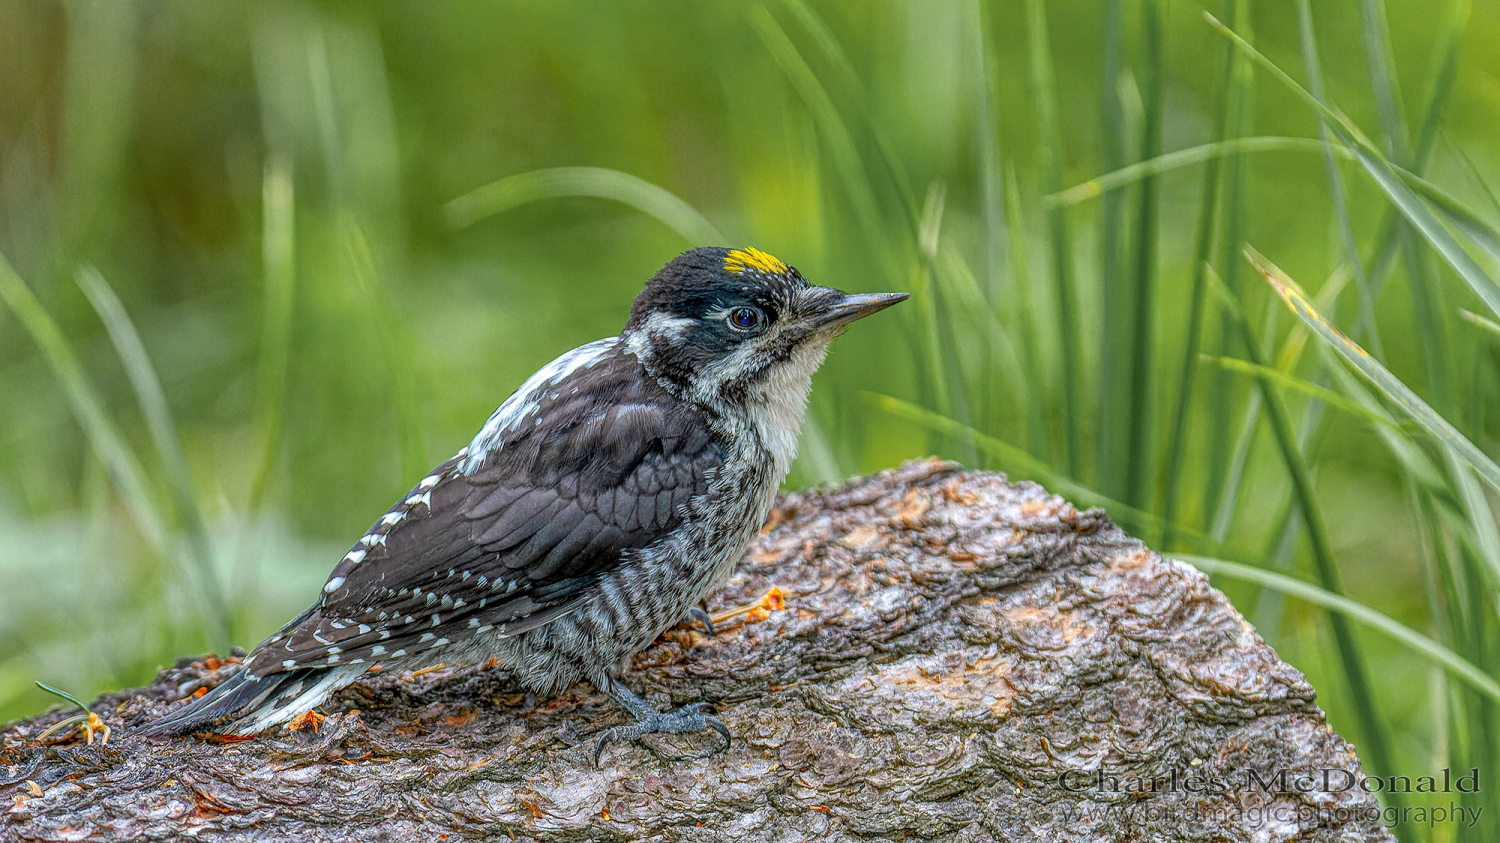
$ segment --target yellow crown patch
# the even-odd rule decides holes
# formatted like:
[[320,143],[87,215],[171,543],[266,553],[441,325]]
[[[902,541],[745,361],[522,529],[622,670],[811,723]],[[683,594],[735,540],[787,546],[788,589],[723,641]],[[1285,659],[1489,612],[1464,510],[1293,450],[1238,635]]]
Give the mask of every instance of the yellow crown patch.
[[737,249],[731,250],[724,256],[724,271],[738,274],[747,271],[756,271],[774,274],[784,274],[788,273],[788,268],[783,262],[771,255],[755,248],[750,247],[743,250]]

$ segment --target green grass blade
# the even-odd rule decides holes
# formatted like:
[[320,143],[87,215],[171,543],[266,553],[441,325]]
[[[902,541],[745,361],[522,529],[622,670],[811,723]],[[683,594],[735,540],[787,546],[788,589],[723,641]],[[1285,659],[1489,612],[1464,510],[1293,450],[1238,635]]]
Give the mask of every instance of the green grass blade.
[[824,485],[837,483],[849,475],[841,467],[822,423],[810,412],[804,420],[801,431],[798,464],[803,474],[812,478],[815,483]]
[[1010,265],[1024,362],[1018,374],[1024,379],[1026,392],[1022,406],[1026,419],[1029,449],[1044,461],[1049,461],[1052,447],[1048,421],[1052,418],[1051,393],[1042,387],[1040,381],[1045,378],[1048,369],[1037,327],[1035,306],[1032,296],[1032,279],[1028,258],[1028,239],[1018,186],[1013,169],[1006,169],[1004,196]]
[[148,491],[140,463],[107,415],[103,401],[85,373],[71,345],[4,256],[0,254],[0,297],[15,315],[42,353],[63,391],[72,412],[121,495],[122,500],[145,540],[159,553],[165,554],[168,529],[156,502]]
[[[1269,567],[1283,571],[1290,570],[1295,564],[1294,555],[1302,532],[1295,498],[1285,495],[1275,514],[1269,521],[1270,528],[1264,532],[1264,544],[1258,558],[1265,561],[1257,567]],[[1309,401],[1303,412],[1297,436],[1298,450],[1304,454],[1316,454],[1320,444],[1318,437],[1327,430],[1321,423],[1326,416],[1327,405],[1317,400]],[[1256,602],[1254,622],[1259,629],[1270,631],[1280,630],[1282,613],[1285,601],[1283,594],[1264,588]],[[1310,462],[1309,470],[1314,476],[1319,467],[1316,462]]]
[[[1019,473],[1081,504],[1105,509],[1113,520],[1138,534],[1152,534],[1162,528],[1161,519],[1152,513],[1136,508],[1100,493],[1037,458],[1024,449],[966,426],[952,419],[894,397],[875,393],[864,393],[877,408],[895,417],[909,421],[935,433],[951,437],[967,437],[981,450],[992,456],[1008,471]],[[1203,553],[1236,556],[1221,540],[1194,530],[1180,528],[1179,536],[1182,541]]]
[[[1093,432],[1095,440],[1093,474],[1101,490],[1122,497],[1125,484],[1123,452],[1128,448],[1126,414],[1129,379],[1130,308],[1125,271],[1128,227],[1127,194],[1118,190],[1105,193],[1100,205],[1099,283],[1091,288],[1101,301],[1102,318],[1095,353],[1097,361],[1094,381],[1097,394]],[[1121,82],[1130,74],[1126,64],[1127,43],[1124,0],[1105,0],[1103,20],[1100,90],[1100,139],[1102,168],[1107,172],[1117,171],[1127,165],[1126,143],[1130,128]]]
[[[955,245],[944,242],[933,264],[942,284],[934,286],[934,297],[940,292],[946,319],[944,353],[955,362],[952,372],[955,393],[968,408],[955,401],[955,417],[983,430],[995,431],[1010,408],[1025,406],[1032,397],[1023,351],[1018,350],[1018,338],[1005,327],[987,295],[983,285]],[[981,453],[973,451],[969,442],[966,457],[972,456],[975,467],[982,467]],[[1043,415],[1039,407],[1033,415]]]
[[565,197],[589,197],[613,200],[634,208],[658,220],[695,246],[724,245],[730,242],[708,219],[686,202],[665,189],[632,175],[615,170],[593,167],[559,167],[521,173],[497,180],[448,202],[442,209],[450,224],[457,228],[467,227],[489,217],[532,202]]
[[[1233,409],[1242,395],[1222,372],[1207,373],[1200,391],[1207,391],[1206,451],[1209,455],[1203,481],[1205,519],[1214,535],[1226,535],[1238,511],[1236,507],[1261,410],[1259,393],[1252,390],[1247,397],[1240,438],[1231,442],[1229,435],[1233,427]],[[1241,154],[1230,155],[1225,167],[1221,216],[1213,258],[1223,269],[1223,283],[1238,296],[1243,297],[1240,260],[1230,258],[1243,240],[1249,209],[1250,174],[1248,156]],[[1225,137],[1229,139],[1250,134],[1252,127],[1255,81],[1252,65],[1242,53],[1232,49],[1225,105],[1226,122]],[[1223,0],[1231,22],[1249,31],[1249,0]],[[1229,314],[1220,314],[1216,344],[1220,352],[1228,352],[1236,334]],[[1214,268],[1207,263],[1194,269],[1212,273]]]
[[1385,634],[1414,652],[1434,662],[1450,675],[1487,697],[1500,701],[1500,684],[1482,670],[1444,645],[1373,609],[1342,595],[1329,591],[1314,584],[1275,572],[1223,560],[1191,555],[1171,554],[1171,558],[1184,562],[1206,573],[1255,583],[1348,617]]
[[[1209,527],[1209,534],[1216,541],[1223,541],[1228,534],[1238,511],[1239,494],[1244,486],[1245,470],[1250,462],[1250,452],[1263,409],[1262,392],[1255,390],[1247,403],[1224,482],[1214,506],[1214,519]],[[1292,330],[1278,352],[1275,371],[1289,372],[1296,368],[1311,332],[1299,326]],[[1331,302],[1337,298],[1350,276],[1335,273],[1334,277],[1319,292],[1319,296]],[[1210,270],[1211,289],[1221,297],[1228,308],[1239,308],[1225,286]],[[1269,530],[1271,535],[1280,534],[1286,526]],[[1272,327],[1269,323],[1266,329],[1270,334]],[[1284,523],[1279,515],[1276,523]],[[1293,512],[1289,506],[1287,517]]]
[[1092,200],[1110,192],[1134,185],[1144,178],[1234,155],[1267,152],[1320,152],[1352,160],[1354,155],[1343,147],[1326,140],[1276,136],[1251,136],[1216,141],[1167,153],[1113,171],[1044,197],[1047,206],[1069,206]]
[[1249,453],[1254,444],[1254,435],[1260,420],[1262,408],[1261,392],[1256,391],[1250,395],[1239,424],[1222,482],[1218,486],[1218,494],[1212,504],[1212,518],[1209,524],[1209,536],[1222,542],[1227,537],[1239,510],[1238,504],[1243,487],[1245,474],[1249,461]]
[[865,91],[864,82],[834,33],[823,19],[803,0],[783,0],[783,4],[811,38],[814,44],[830,62],[837,75],[836,83],[846,90],[857,93],[863,99]]
[[1349,119],[1334,110],[1315,97],[1278,66],[1272,62],[1241,36],[1209,13],[1204,11],[1204,17],[1210,25],[1231,41],[1234,45],[1311,107],[1333,128],[1347,136],[1347,140],[1374,150],[1374,146]]
[[[1063,463],[1071,474],[1077,476],[1081,457],[1079,392],[1081,338],[1072,261],[1072,244],[1063,208],[1053,207],[1047,211],[1061,355],[1061,416]],[[1040,133],[1043,177],[1048,192],[1056,192],[1062,188],[1061,159],[1062,144],[1057,109],[1058,102],[1045,6],[1042,0],[1026,0],[1026,10],[1031,82]]]
[[1003,293],[1006,237],[1004,227],[1004,185],[996,121],[996,99],[991,78],[992,49],[989,26],[983,3],[976,0],[972,5],[974,20],[976,154],[979,164],[980,203],[985,274],[984,292],[991,311],[997,310]]
[[[917,285],[928,291],[917,304],[916,310],[923,320],[927,347],[922,358],[927,364],[927,385],[934,393],[936,407],[943,413],[955,415],[967,423],[966,415],[961,408],[963,404],[962,387],[954,382],[958,364],[950,350],[950,332],[943,328],[952,321],[944,319],[949,310],[946,300],[946,292],[938,282],[938,275],[936,263],[942,217],[946,201],[946,188],[940,183],[935,182],[929,186],[918,227],[918,240],[922,255],[919,277],[927,279],[925,283]],[[964,442],[962,438],[957,442],[961,448]]]
[[1225,370],[1254,378],[1268,378],[1285,387],[1300,392],[1366,421],[1402,431],[1402,426],[1384,414],[1360,405],[1331,390],[1290,374],[1274,367],[1259,365],[1240,359],[1201,355],[1202,360]]
[[[1126,460],[1126,502],[1143,507],[1149,499],[1152,474],[1149,469],[1154,443],[1154,392],[1155,298],[1157,282],[1158,214],[1158,178],[1148,174],[1140,183],[1136,222],[1135,260],[1131,284],[1134,306],[1128,424],[1129,430]],[[1160,156],[1162,143],[1163,85],[1161,11],[1157,0],[1141,0],[1142,65],[1144,70],[1142,159]]]
[[232,641],[230,615],[216,568],[209,532],[201,511],[178,433],[163,389],[143,344],[122,304],[105,279],[92,266],[79,269],[76,280],[105,326],[138,400],[158,455],[164,468],[174,503],[187,535],[191,555],[218,643],[227,647]]
[[1450,319],[1444,318],[1448,310],[1444,288],[1437,282],[1437,269],[1429,254],[1419,248],[1416,237],[1410,226],[1402,225],[1396,229],[1403,257],[1407,266],[1407,278],[1410,289],[1411,309],[1420,342],[1420,355],[1426,372],[1428,388],[1435,402],[1451,414],[1457,410],[1455,395],[1454,372],[1455,366],[1451,351],[1452,342],[1448,336]]
[[[1263,405],[1261,391],[1251,391],[1238,427],[1239,433],[1235,439],[1226,471],[1210,510],[1213,514],[1208,534],[1218,541],[1223,541],[1228,534],[1238,510],[1237,506]],[[1276,368],[1282,371],[1294,370],[1310,333],[1307,329],[1297,325],[1289,334],[1276,356]],[[1349,276],[1337,272],[1318,294],[1330,301],[1334,301]],[[1210,270],[1211,289],[1222,296],[1226,287]],[[1227,307],[1238,307],[1232,296],[1223,296]],[[1229,427],[1227,420],[1223,425],[1226,433]],[[1272,325],[1268,324],[1266,330],[1271,331]]]
[[1500,287],[1458,243],[1420,198],[1403,180],[1396,169],[1364,135],[1347,118],[1331,109],[1304,89],[1299,84],[1247,42],[1208,14],[1211,24],[1318,112],[1336,131],[1357,160],[1404,217],[1425,237],[1434,249],[1460,276],[1494,313],[1500,316]]
[[[1291,478],[1293,490],[1313,553],[1314,567],[1323,588],[1337,594],[1343,594],[1341,577],[1332,549],[1332,545],[1313,492],[1310,474],[1294,433],[1286,409],[1268,378],[1259,378],[1259,384],[1268,420],[1284,464]],[[1393,770],[1384,728],[1375,706],[1374,690],[1368,678],[1358,641],[1342,616],[1335,614],[1329,617],[1350,697],[1373,767],[1380,771]],[[1224,309],[1237,325],[1247,357],[1255,365],[1264,365],[1255,336],[1238,302],[1229,291],[1223,289]]]
[[1459,314],[1461,318],[1486,330],[1495,335],[1500,336],[1500,324],[1483,316],[1474,313],[1465,309],[1460,309]]
[[[880,116],[872,111],[867,92],[858,72],[834,34],[810,6],[802,0],[784,0],[784,4],[803,27],[837,72],[839,82],[848,93],[842,99],[851,101],[858,106],[859,114],[865,122],[864,128],[875,143],[886,171],[890,176],[906,220],[910,225],[915,225],[918,200],[905,166],[903,155],[890,139]],[[982,27],[976,34],[978,38],[983,39]]]
[[1452,89],[1455,76],[1459,49],[1470,16],[1471,0],[1458,0],[1450,8],[1439,28],[1434,47],[1433,73],[1428,81],[1422,118],[1411,165],[1418,172],[1424,169],[1437,135],[1440,115]]
[[65,691],[45,684],[37,680],[34,684],[42,690],[67,700],[86,712],[90,711],[89,707],[73,695]]
[[1295,283],[1280,270],[1253,250],[1247,250],[1247,255],[1289,308],[1406,414],[1443,444],[1453,450],[1496,490],[1500,490],[1500,467],[1362,348],[1332,326],[1307,300]]
[[1444,527],[1438,510],[1433,501],[1434,494],[1415,483],[1406,483],[1406,490],[1414,521],[1420,533],[1420,539],[1417,543],[1427,575],[1436,580],[1436,589],[1441,597],[1436,608],[1430,610],[1432,618],[1446,622],[1447,638],[1462,652],[1472,652],[1468,633],[1472,628],[1456,575],[1460,565],[1455,563],[1443,540]]
[[[1476,166],[1470,154],[1455,144],[1450,143],[1449,147],[1455,154],[1456,163],[1462,164],[1464,171],[1472,182],[1479,187],[1492,210],[1500,211],[1500,199]],[[1416,171],[1419,176],[1420,171]]]
[[[1381,348],[1374,310],[1374,295],[1360,256],[1348,210],[1343,180],[1333,154],[1335,149],[1348,155],[1347,150],[1329,142],[1329,127],[1321,119],[1318,123],[1319,137],[1326,143],[1323,156],[1345,256],[1353,273],[1359,298],[1359,321],[1356,328],[1356,335],[1368,336],[1372,346],[1380,354]],[[1298,0],[1299,27],[1304,63],[1307,69],[1312,96],[1320,100],[1324,99],[1323,80],[1312,21],[1310,0]]]
[[1403,163],[1409,160],[1409,139],[1398,91],[1395,67],[1384,6],[1381,0],[1364,0],[1361,5],[1362,32],[1369,71],[1369,78],[1390,159]]
[[1399,177],[1410,187],[1437,210],[1456,228],[1472,240],[1493,258],[1500,260],[1500,232],[1481,217],[1450,194],[1423,178],[1404,169],[1392,167]]
[[[1449,482],[1417,440],[1411,436],[1408,422],[1397,427],[1377,426],[1375,430],[1405,472],[1410,481],[1426,492],[1442,491],[1445,495]],[[1386,406],[1370,391],[1373,387],[1345,366],[1339,365],[1326,368],[1344,396],[1353,396],[1353,400],[1366,410],[1379,415],[1386,415]],[[1323,345],[1326,353],[1331,355],[1337,353]]]
[[886,276],[893,279],[904,277],[903,262],[897,255],[909,254],[915,244],[903,238],[894,243],[890,235],[891,227],[886,224],[862,156],[852,134],[832,99],[812,69],[782,28],[764,5],[755,5],[748,14],[751,25],[810,112],[831,155],[835,169],[851,201],[852,207],[867,246]]
[[[1458,51],[1469,15],[1470,0],[1461,0],[1453,6],[1441,25],[1435,47],[1434,72],[1429,78],[1418,139],[1410,169],[1417,174],[1424,171],[1435,143],[1441,113],[1453,86]],[[1399,212],[1387,209],[1378,227],[1379,233],[1373,241],[1378,244],[1374,257],[1369,263],[1372,294],[1377,296],[1394,264],[1400,238],[1395,236],[1396,227],[1400,224]],[[1458,149],[1459,160],[1467,160],[1466,154]]]
[[351,215],[340,214],[340,229],[349,275],[359,298],[375,328],[374,333],[389,382],[397,429],[401,477],[406,480],[424,475],[430,468],[423,436],[420,398],[410,337],[406,326],[397,315],[379,277],[370,240],[364,228]]
[[285,422],[285,395],[291,344],[291,326],[295,296],[296,273],[295,190],[291,160],[274,155],[265,165],[262,187],[262,257],[264,281],[257,405],[261,431],[261,459],[251,486],[249,508],[252,513],[260,509],[280,454]]
[[[1444,308],[1441,289],[1436,283],[1430,264],[1419,250],[1409,228],[1402,225],[1397,233],[1407,266],[1414,318],[1423,341],[1421,347],[1429,387],[1439,404],[1452,410],[1454,389],[1452,378],[1453,364],[1447,330],[1448,321],[1438,315]],[[1385,144],[1386,155],[1392,165],[1410,163],[1409,139],[1399,94],[1385,9],[1382,0],[1365,0],[1361,5],[1362,31],[1371,84]],[[1382,355],[1381,350],[1375,346],[1376,355]]]
[[1467,467],[1459,464],[1455,454],[1450,450],[1447,454],[1449,461],[1449,473],[1453,478],[1481,560],[1484,564],[1481,570],[1487,575],[1490,594],[1500,592],[1500,534],[1488,501],[1483,491]]
[[[1220,160],[1217,154],[1208,159],[1200,189],[1200,202],[1184,353],[1177,390],[1177,396],[1161,475],[1163,528],[1160,547],[1167,551],[1172,545],[1178,514],[1178,500],[1183,479],[1181,470],[1188,437],[1188,417],[1195,386],[1205,307],[1208,264],[1213,252],[1219,202]],[[1236,99],[1229,93],[1235,53],[1225,45],[1221,74],[1223,95],[1213,128],[1213,142],[1205,146],[1217,150],[1225,148],[1224,137],[1229,127]]]
[[[1275,366],[1258,367],[1241,360],[1252,372],[1261,373],[1284,386],[1312,388],[1312,400],[1305,405],[1296,439],[1298,450],[1303,454],[1317,454],[1326,433],[1327,404],[1319,398],[1320,385],[1290,377],[1312,334],[1303,324],[1294,323],[1275,358]],[[1278,495],[1282,500],[1264,533],[1265,543],[1259,557],[1279,569],[1291,569],[1293,557],[1301,532],[1296,501],[1293,496]],[[1273,590],[1263,590],[1257,601],[1254,617],[1256,625],[1263,630],[1279,630],[1284,596]],[[1319,300],[1332,304],[1352,274],[1339,268],[1319,292]],[[1383,416],[1383,410],[1377,402],[1373,407],[1359,407],[1364,411]],[[1267,319],[1266,331],[1268,338],[1274,333],[1275,319]],[[1391,436],[1391,428],[1376,424],[1375,429],[1382,435]],[[1309,474],[1315,473],[1319,465],[1309,460]],[[1335,366],[1335,371],[1342,371],[1342,366]]]
[[[866,392],[877,408],[891,415],[914,423],[926,429],[949,437],[970,439],[976,447],[992,456],[1009,471],[1018,472],[1052,490],[1086,506],[1096,506],[1105,509],[1113,519],[1135,532],[1145,534],[1159,532],[1162,523],[1157,516],[1101,494],[1032,455],[1024,449],[983,433],[945,416],[890,396]],[[1193,545],[1215,553],[1223,553],[1224,547],[1209,537],[1193,531],[1182,530],[1182,538]]]
[[1047,487],[1091,505],[1102,506],[1121,520],[1159,527],[1159,519],[1150,513],[1109,498],[1085,486],[1019,447],[987,435],[950,418],[891,396],[874,393],[866,393],[878,409],[946,436],[971,438],[977,447],[989,453],[1006,465],[1044,483]]

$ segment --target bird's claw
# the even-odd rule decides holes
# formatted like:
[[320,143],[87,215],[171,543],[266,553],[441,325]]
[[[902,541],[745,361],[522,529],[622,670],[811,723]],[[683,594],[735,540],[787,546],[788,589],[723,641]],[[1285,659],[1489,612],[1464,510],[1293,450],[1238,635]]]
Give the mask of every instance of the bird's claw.
[[688,611],[688,620],[701,622],[709,637],[714,637],[715,632],[711,616],[702,606],[693,606]]
[[667,714],[656,713],[627,724],[611,728],[602,733],[595,744],[594,763],[596,767],[600,766],[603,750],[611,743],[627,743],[651,733],[674,734],[692,733],[712,729],[724,738],[725,744],[718,752],[726,751],[732,743],[732,735],[727,726],[714,715],[717,711],[716,707],[706,701],[687,705]]

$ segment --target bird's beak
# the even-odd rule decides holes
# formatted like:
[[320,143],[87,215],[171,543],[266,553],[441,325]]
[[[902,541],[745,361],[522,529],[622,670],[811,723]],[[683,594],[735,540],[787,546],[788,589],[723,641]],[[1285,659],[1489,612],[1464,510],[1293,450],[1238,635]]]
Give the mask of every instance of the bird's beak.
[[830,302],[819,319],[819,327],[824,328],[844,325],[894,305],[909,298],[908,293],[846,294],[839,293],[839,297]]

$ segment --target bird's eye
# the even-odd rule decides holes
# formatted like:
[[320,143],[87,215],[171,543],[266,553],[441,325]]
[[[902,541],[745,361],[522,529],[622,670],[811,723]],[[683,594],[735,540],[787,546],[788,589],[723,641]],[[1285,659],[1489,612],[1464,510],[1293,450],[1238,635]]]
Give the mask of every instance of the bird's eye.
[[744,331],[748,331],[754,329],[761,323],[762,315],[760,311],[752,307],[738,307],[729,314],[729,323],[733,328]]

